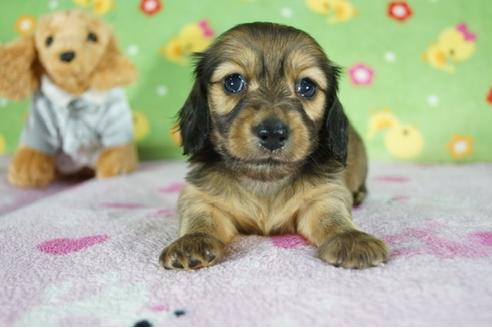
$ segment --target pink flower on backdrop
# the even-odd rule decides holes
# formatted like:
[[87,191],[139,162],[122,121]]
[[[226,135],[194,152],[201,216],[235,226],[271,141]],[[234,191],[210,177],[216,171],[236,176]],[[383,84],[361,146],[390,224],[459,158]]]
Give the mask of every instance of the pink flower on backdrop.
[[368,86],[372,84],[373,83],[374,75],[375,74],[373,69],[369,66],[363,63],[359,63],[354,65],[349,69],[348,73],[351,81],[354,85],[363,86]]
[[150,16],[154,15],[160,11],[162,11],[161,10],[163,6],[161,2],[161,0],[141,0],[140,3],[140,10],[145,14]]
[[53,255],[65,255],[83,250],[92,246],[98,244],[105,242],[109,237],[106,235],[96,235],[92,236],[88,236],[79,238],[59,238],[45,241],[36,246],[42,252]]
[[274,246],[281,248],[294,248],[307,245],[310,243],[302,236],[297,234],[288,234],[286,235],[272,236],[271,239]]
[[413,13],[411,8],[407,3],[406,1],[393,1],[388,4],[388,8],[387,12],[388,16],[400,22],[402,22],[408,19],[412,16]]
[[488,103],[492,105],[492,87],[491,87],[487,95],[486,99]]

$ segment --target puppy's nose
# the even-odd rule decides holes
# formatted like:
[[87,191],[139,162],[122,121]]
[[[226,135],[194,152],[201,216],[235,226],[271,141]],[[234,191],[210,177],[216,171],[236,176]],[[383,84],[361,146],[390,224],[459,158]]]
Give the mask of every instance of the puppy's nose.
[[254,128],[254,132],[260,140],[260,144],[271,151],[281,148],[285,143],[288,138],[288,127],[281,121],[277,119],[271,118],[264,121]]
[[64,62],[70,62],[74,59],[76,55],[74,51],[67,51],[60,54],[60,60]]

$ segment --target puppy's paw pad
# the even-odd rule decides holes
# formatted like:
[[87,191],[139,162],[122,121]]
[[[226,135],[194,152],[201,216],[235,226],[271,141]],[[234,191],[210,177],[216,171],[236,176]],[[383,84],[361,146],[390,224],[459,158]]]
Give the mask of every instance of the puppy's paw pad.
[[361,269],[379,265],[388,260],[388,251],[384,242],[366,233],[355,230],[337,234],[334,238],[328,240],[319,247],[318,252],[319,257],[326,262],[335,266],[339,266],[344,268]]
[[217,239],[207,234],[201,233],[195,233],[186,235],[177,240],[163,250],[160,256],[159,260],[161,264],[165,269],[194,270],[213,265],[217,263],[224,255],[224,244]]

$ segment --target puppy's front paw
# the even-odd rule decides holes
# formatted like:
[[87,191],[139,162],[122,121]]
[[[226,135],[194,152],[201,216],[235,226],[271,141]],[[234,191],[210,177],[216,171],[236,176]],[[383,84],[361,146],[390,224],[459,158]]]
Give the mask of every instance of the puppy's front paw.
[[355,230],[342,233],[336,235],[322,244],[317,251],[320,258],[330,264],[346,268],[361,269],[376,266],[388,260],[388,251],[383,241],[380,240],[369,234]]
[[171,269],[194,270],[216,264],[223,256],[225,245],[220,241],[214,237],[204,233],[194,233],[185,235],[174,242],[163,250],[160,256],[159,260],[162,266],[167,269]]

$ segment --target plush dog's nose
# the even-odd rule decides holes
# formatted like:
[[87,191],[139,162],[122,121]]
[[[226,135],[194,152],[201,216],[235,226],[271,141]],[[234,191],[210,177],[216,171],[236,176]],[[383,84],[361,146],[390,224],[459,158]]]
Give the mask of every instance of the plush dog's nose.
[[71,62],[75,57],[75,52],[73,51],[67,51],[60,54],[60,60],[66,62]]
[[260,140],[260,144],[271,151],[281,148],[285,143],[288,138],[288,127],[281,121],[277,119],[271,118],[266,120],[261,123],[254,129],[256,134]]

